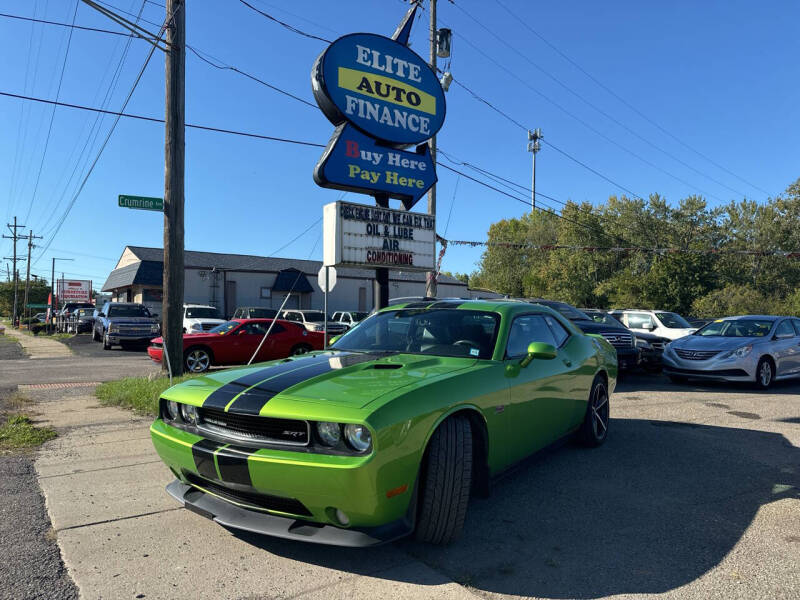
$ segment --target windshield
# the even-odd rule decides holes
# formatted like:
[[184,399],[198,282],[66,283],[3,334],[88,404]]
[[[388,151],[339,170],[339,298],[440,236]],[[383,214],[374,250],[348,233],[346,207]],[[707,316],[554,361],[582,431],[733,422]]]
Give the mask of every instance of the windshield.
[[211,307],[187,307],[185,310],[185,318],[208,318],[221,319],[218,309]]
[[108,310],[108,317],[150,317],[151,315],[146,307],[139,305],[111,305]]
[[537,302],[555,310],[571,321],[578,320],[592,320],[589,316],[575,308],[565,303],[557,302]]
[[83,309],[78,309],[75,314],[80,318],[83,317],[88,317],[93,315],[93,310],[91,309],[81,308]]
[[398,352],[456,357],[471,357],[489,360],[493,354],[499,321],[499,314],[486,312],[452,309],[406,309],[378,313],[344,335],[331,346],[339,350],[347,350],[377,352]]
[[351,312],[351,318],[355,321],[360,321],[364,319],[368,316],[368,313],[364,312]]
[[222,335],[232,330],[242,324],[238,321],[228,321],[209,330],[208,333],[216,333]]
[[656,312],[655,315],[666,328],[691,328],[691,325],[681,316],[675,313],[669,312]]
[[701,329],[694,333],[694,335],[705,336],[732,337],[764,337],[768,335],[773,325],[773,321],[753,319],[732,319],[715,321],[708,324]]
[[273,309],[263,308],[252,308],[248,310],[250,318],[274,318],[277,314],[277,310]]
[[589,316],[592,321],[603,324],[611,326],[620,327],[620,322],[615,319],[608,314],[591,312],[592,313],[584,313]]
[[318,321],[321,322],[325,320],[325,314],[321,311],[309,311],[303,313],[305,321],[310,322],[314,322]]

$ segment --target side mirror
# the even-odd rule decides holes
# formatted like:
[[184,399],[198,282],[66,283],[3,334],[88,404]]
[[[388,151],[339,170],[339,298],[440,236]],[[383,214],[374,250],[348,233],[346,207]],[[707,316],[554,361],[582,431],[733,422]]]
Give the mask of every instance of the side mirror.
[[652,322],[648,322],[644,325],[644,329],[649,330],[647,331],[652,331],[657,328],[656,327],[655,324],[651,321]]
[[534,359],[545,360],[551,360],[557,357],[557,350],[553,345],[541,342],[533,342],[529,344],[527,351],[527,355],[520,363],[521,368],[527,367]]

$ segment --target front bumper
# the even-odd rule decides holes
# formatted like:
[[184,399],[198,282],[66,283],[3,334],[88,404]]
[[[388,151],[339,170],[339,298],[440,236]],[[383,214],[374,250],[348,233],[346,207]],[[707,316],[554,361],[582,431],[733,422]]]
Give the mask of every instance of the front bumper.
[[163,349],[164,348],[150,345],[147,349],[147,352],[149,356],[153,361],[157,363],[161,363],[163,359]]
[[378,527],[359,529],[349,529],[328,525],[324,525],[293,518],[255,511],[235,504],[176,479],[165,487],[167,492],[187,509],[212,520],[225,527],[282,538],[328,545],[352,547],[363,547],[383,544],[405,536],[411,533],[413,527],[410,519],[403,519]]
[[757,361],[752,354],[744,358],[733,357],[722,359],[715,357],[708,360],[693,360],[680,358],[673,352],[665,352],[662,358],[664,374],[683,377],[735,382],[749,382],[755,380]]
[[132,334],[116,332],[108,332],[106,335],[110,344],[131,343],[141,343],[148,342],[159,335],[158,333],[146,333],[148,334],[140,333]]
[[618,367],[620,371],[629,371],[635,369],[639,366],[641,355],[638,349],[634,347],[626,348],[617,348],[615,347],[617,354]]
[[[271,448],[250,449],[217,443],[171,426],[158,418],[151,427],[151,437],[157,452],[179,481],[168,491],[188,508],[197,507],[206,512],[201,513],[226,526],[287,538],[341,545],[369,545],[386,542],[410,533],[413,521],[410,514],[416,470],[384,466],[373,454],[366,456],[331,455]],[[345,513],[350,522],[343,527],[336,517],[336,508]],[[407,489],[388,498],[387,491],[403,486]]]

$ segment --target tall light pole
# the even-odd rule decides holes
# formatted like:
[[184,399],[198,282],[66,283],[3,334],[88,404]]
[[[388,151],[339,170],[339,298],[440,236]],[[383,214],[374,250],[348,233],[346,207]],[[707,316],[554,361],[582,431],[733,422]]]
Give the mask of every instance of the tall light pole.
[[[430,27],[429,31],[430,39],[430,65],[434,73],[438,76],[437,71],[437,0],[430,0]],[[434,271],[427,273],[426,280],[426,297],[434,297],[437,295],[436,266],[436,254],[434,250]],[[431,187],[428,193],[428,212],[431,216],[435,216],[436,212],[436,183]],[[431,157],[435,170],[436,158],[436,136],[434,135],[429,142]]]
[[544,138],[541,129],[537,127],[537,129],[528,131],[528,139],[527,150],[532,153],[532,193],[531,197],[532,211],[532,215],[536,209],[535,193],[536,173],[536,155],[540,149],[540,145],[539,140]]

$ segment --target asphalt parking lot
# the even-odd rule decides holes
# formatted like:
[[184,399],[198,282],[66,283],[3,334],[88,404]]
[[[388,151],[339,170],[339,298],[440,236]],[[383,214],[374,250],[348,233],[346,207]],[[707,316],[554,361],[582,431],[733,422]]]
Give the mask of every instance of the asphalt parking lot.
[[[409,539],[372,549],[343,549],[317,546],[230,531],[177,506],[163,490],[171,476],[152,449],[147,429],[150,421],[118,409],[98,407],[89,387],[30,389],[43,421],[59,429],[61,436],[45,445],[36,458],[36,471],[63,562],[83,597],[200,598],[333,598],[365,595],[376,598],[421,597],[464,598],[585,598],[658,596],[672,598],[800,598],[800,390],[796,382],[779,384],[767,392],[723,384],[676,386],[663,376],[638,374],[626,378],[613,395],[610,435],[605,445],[593,451],[568,444],[527,461],[495,483],[489,499],[472,499],[463,536],[448,547],[423,546]],[[151,363],[138,353],[100,350],[103,356],[128,356],[128,361],[102,360],[105,370],[118,364],[133,372]],[[72,381],[90,381],[97,360],[79,354],[70,359]],[[59,364],[67,359],[30,359],[11,363]]]

